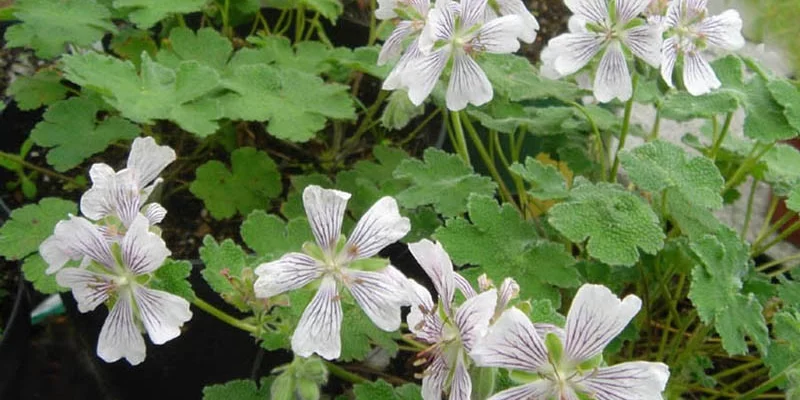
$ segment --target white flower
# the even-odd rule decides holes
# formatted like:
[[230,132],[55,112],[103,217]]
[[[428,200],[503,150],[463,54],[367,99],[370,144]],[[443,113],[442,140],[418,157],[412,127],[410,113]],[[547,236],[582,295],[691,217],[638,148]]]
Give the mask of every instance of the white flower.
[[412,52],[392,87],[404,87],[408,89],[409,99],[416,105],[420,105],[429,95],[438,81],[446,66],[452,61],[452,69],[446,95],[446,103],[448,108],[455,111],[465,108],[467,104],[481,105],[491,100],[493,96],[492,86],[485,74],[471,56],[478,52],[501,53],[510,53],[519,49],[517,38],[524,29],[524,22],[519,15],[509,15],[484,22],[486,11],[486,0],[462,0],[461,4],[446,0],[440,0],[428,15],[428,20],[415,46],[410,46],[406,53]]
[[[598,366],[603,350],[608,343],[621,332],[641,307],[641,300],[632,294],[621,300],[604,286],[587,284],[580,288],[568,313],[565,330],[554,327],[546,333],[550,348],[525,314],[515,308],[507,310],[478,344],[471,354],[477,365],[521,370],[537,374],[540,379],[500,392],[490,398],[494,400],[527,399],[578,399],[580,395],[606,400],[660,400],[670,374],[668,368],[664,363],[642,362],[626,362],[612,366]],[[563,344],[559,350],[552,347]]]
[[[623,48],[627,48],[635,56],[657,68],[660,63],[661,32],[657,27],[636,19],[648,6],[650,0],[565,0],[567,7],[575,14],[570,21],[570,32],[549,40],[548,58],[552,68],[561,76],[571,75],[584,67],[599,53],[604,52],[595,74],[593,92],[599,102],[608,102],[616,98],[622,101],[630,99],[633,93],[631,77]],[[609,9],[610,4],[614,6],[613,14]]]
[[[390,60],[399,56],[403,49],[404,43],[411,38],[418,35],[422,30],[425,24],[425,20],[430,8],[430,0],[383,0],[379,2],[379,7],[375,12],[376,18],[381,19],[389,19],[398,17],[397,11],[402,15],[404,19],[398,22],[396,27],[386,40],[383,45],[379,54],[377,65],[384,65]],[[401,59],[392,73],[399,72],[406,63]],[[413,47],[416,47],[416,38],[413,39]]]
[[[512,300],[518,297],[520,288],[517,282],[512,278],[505,278],[497,292],[497,304],[492,319],[494,322],[507,308]],[[482,292],[496,288],[493,282],[486,274],[482,274],[478,278],[479,287]]]
[[307,358],[314,352],[327,359],[337,359],[341,352],[340,334],[342,319],[340,291],[344,286],[368,316],[381,330],[390,331],[398,330],[401,322],[400,307],[409,303],[406,297],[398,294],[405,292],[404,276],[390,265],[377,272],[357,270],[357,261],[373,257],[383,248],[403,237],[410,229],[409,220],[399,214],[397,202],[388,196],[377,201],[358,222],[352,234],[344,244],[341,239],[341,228],[349,194],[312,185],[303,191],[303,200],[309,223],[316,240],[316,246],[308,244],[304,247],[305,253],[289,253],[275,261],[262,264],[254,272],[259,276],[253,287],[258,297],[270,297],[289,291],[298,289],[316,281],[320,281],[319,289],[305,310],[291,339],[292,349],[296,354]]
[[468,354],[487,329],[496,306],[497,292],[493,289],[471,297],[457,308],[453,306],[455,289],[460,286],[449,257],[440,244],[425,240],[409,245],[409,249],[426,273],[430,277],[439,296],[438,305],[434,304],[430,294],[423,286],[409,280],[412,292],[411,311],[407,317],[408,327],[417,339],[432,345],[425,353],[429,364],[423,374],[422,385],[422,394],[424,400],[440,400],[443,392],[449,392],[449,400],[469,400],[472,390],[472,382],[469,374],[470,360]]
[[662,58],[661,73],[663,78],[670,87],[674,87],[672,77],[676,63],[681,56],[683,60],[683,82],[688,92],[695,96],[704,94],[722,86],[709,63],[702,57],[701,52],[709,46],[717,47],[727,50],[736,50],[742,48],[745,42],[741,34],[742,22],[738,11],[732,9],[715,16],[708,16],[708,11],[706,7],[707,0],[675,0],[670,4],[664,25],[667,29],[667,37],[662,46]]
[[536,40],[537,32],[540,27],[537,20],[527,8],[522,0],[489,0],[486,9],[487,15],[485,19],[487,21],[501,16],[510,15],[516,15],[522,18],[523,23],[523,27],[518,36],[519,40],[528,43],[532,43]]
[[[71,289],[81,312],[85,313],[93,310],[99,305],[111,300],[113,305],[101,329],[97,347],[97,355],[107,362],[113,362],[125,357],[132,366],[141,363],[145,358],[146,348],[141,332],[142,326],[152,342],[160,345],[180,335],[180,327],[192,317],[189,304],[185,299],[169,293],[148,288],[143,278],[155,272],[163,263],[170,253],[161,237],[148,231],[150,222],[143,216],[138,214],[134,219],[123,238],[118,242],[109,242],[99,227],[84,218],[74,216],[57,224],[54,235],[71,254],[78,254],[92,260],[86,267],[60,269],[55,277],[58,284]],[[52,263],[46,273],[52,273],[53,267]]]
[[80,206],[82,214],[91,220],[98,221],[109,216],[113,216],[119,219],[126,228],[141,211],[153,225],[159,223],[165,216],[166,210],[157,203],[152,203],[142,207],[154,189],[162,180],[158,176],[164,168],[176,159],[176,154],[170,147],[157,145],[154,139],[150,137],[143,138],[139,137],[133,141],[126,168],[116,172],[109,166],[103,163],[94,164],[90,170],[90,176],[94,185],[81,197]]

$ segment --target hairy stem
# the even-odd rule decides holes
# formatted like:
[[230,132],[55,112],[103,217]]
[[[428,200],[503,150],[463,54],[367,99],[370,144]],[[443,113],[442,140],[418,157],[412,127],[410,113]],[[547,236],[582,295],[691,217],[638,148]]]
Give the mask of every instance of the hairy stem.
[[[623,124],[621,130],[618,147],[615,153],[614,158],[609,178],[610,182],[616,182],[617,178],[617,174],[620,162],[619,155],[622,149],[624,149],[625,144],[630,128],[630,124],[634,100],[634,96],[632,95],[625,105]],[[638,74],[633,74],[632,85],[632,93],[635,93],[638,85]]]
[[210,315],[232,326],[252,334],[256,333],[258,328],[250,324],[240,320],[230,315],[206,302],[198,297],[195,297],[192,301],[193,304]]

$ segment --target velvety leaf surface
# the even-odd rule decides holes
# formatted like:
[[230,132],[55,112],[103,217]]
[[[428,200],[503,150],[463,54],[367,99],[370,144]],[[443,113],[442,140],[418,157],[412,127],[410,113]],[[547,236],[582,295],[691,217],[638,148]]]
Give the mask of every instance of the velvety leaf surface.
[[401,386],[395,387],[381,379],[377,381],[354,385],[353,390],[356,400],[370,400],[374,399],[391,400],[422,400],[420,385],[412,384],[405,384]]
[[32,110],[45,105],[49,105],[63,99],[66,95],[68,90],[65,86],[60,83],[61,77],[55,70],[44,69],[37,72],[32,76],[20,76],[9,86],[6,93],[15,99],[20,110]]
[[257,253],[261,262],[266,262],[274,260],[289,252],[301,252],[305,242],[314,240],[309,224],[305,218],[296,218],[286,222],[276,216],[260,210],[256,210],[249,214],[246,220],[241,225],[240,233],[246,245]]
[[150,28],[163,19],[172,14],[184,14],[201,11],[209,0],[171,0],[167,1],[159,0],[114,0],[113,7],[120,9],[130,9],[129,17],[139,28],[146,29]]
[[153,278],[149,284],[152,288],[162,290],[179,296],[191,301],[196,297],[188,280],[192,267],[190,261],[167,259],[165,263],[155,272]]
[[519,163],[512,164],[510,168],[512,172],[523,178],[530,186],[528,193],[534,197],[545,200],[560,199],[567,197],[569,192],[565,178],[559,170],[554,165],[546,165],[532,157],[527,157],[524,166]]

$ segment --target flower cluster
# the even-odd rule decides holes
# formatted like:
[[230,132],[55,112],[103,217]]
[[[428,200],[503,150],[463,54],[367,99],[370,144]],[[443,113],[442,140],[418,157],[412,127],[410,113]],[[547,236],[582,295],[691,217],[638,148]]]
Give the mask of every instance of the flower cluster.
[[[81,312],[86,313],[105,303],[109,306],[110,312],[101,329],[96,352],[104,361],[111,362],[124,358],[133,366],[145,360],[146,348],[141,331],[145,331],[153,343],[162,344],[178,336],[182,325],[193,317],[188,301],[173,294],[150,288],[148,284],[149,277],[160,267],[171,253],[159,235],[157,225],[164,217],[167,211],[157,203],[145,204],[152,191],[162,181],[158,176],[162,170],[175,159],[175,152],[167,146],[158,146],[152,138],[138,138],[133,141],[126,168],[116,172],[106,164],[93,164],[90,173],[93,185],[81,198],[80,206],[83,217],[73,216],[57,224],[52,235],[41,244],[40,253],[48,265],[47,274],[55,273],[58,284],[71,289]],[[80,261],[78,266],[66,266],[71,261]]]

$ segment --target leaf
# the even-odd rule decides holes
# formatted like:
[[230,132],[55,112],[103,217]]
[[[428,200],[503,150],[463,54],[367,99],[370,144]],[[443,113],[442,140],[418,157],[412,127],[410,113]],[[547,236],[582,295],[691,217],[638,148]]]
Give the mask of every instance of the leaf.
[[45,105],[49,105],[65,98],[68,90],[65,86],[60,83],[61,77],[55,70],[44,69],[37,72],[32,76],[20,76],[8,87],[7,94],[14,97],[20,110],[33,110]]
[[296,252],[301,250],[304,243],[313,239],[309,224],[305,218],[296,218],[286,222],[276,216],[260,210],[255,210],[247,216],[240,229],[241,236],[247,246],[259,255],[259,261],[264,262],[272,261],[289,252]]
[[467,264],[481,266],[482,271],[496,282],[501,282],[505,277],[512,276],[521,284],[521,297],[545,298],[550,299],[555,304],[560,304],[560,297],[555,287],[576,287],[580,284],[578,272],[573,266],[576,261],[564,249],[563,245],[540,239],[532,222],[525,221],[511,205],[507,204],[500,206],[493,198],[472,194],[468,200],[469,218],[455,218],[447,220],[445,226],[436,230],[435,236],[444,246],[454,263],[461,265]]
[[761,159],[762,163],[766,165],[766,169],[759,177],[771,185],[776,195],[781,196],[785,196],[789,194],[792,189],[800,184],[800,150],[790,145],[780,143],[773,146]]
[[60,220],[68,218],[68,214],[77,214],[77,207],[75,203],[57,198],[44,198],[37,204],[32,204],[13,210],[8,220],[0,228],[0,255],[10,260],[20,260],[32,253],[37,252],[40,244],[47,238],[53,234],[54,227]]
[[475,174],[471,166],[466,165],[459,157],[434,148],[427,148],[424,153],[424,161],[413,159],[406,159],[395,169],[394,176],[398,178],[409,178],[413,184],[408,188],[397,194],[397,199],[401,205],[407,208],[413,208],[425,205],[432,204],[437,212],[446,216],[454,216],[467,211],[467,197],[472,194],[494,195],[496,185],[488,178]]
[[800,310],[800,279],[796,279],[800,276],[796,271],[793,275],[793,279],[788,279],[784,277],[779,278],[781,282],[777,289],[778,295],[786,308],[792,308]]
[[297,9],[301,7],[307,8],[318,12],[324,17],[332,22],[336,22],[337,18],[343,13],[343,6],[341,0],[274,0],[269,3],[269,6],[272,7],[283,10],[290,9]]
[[791,210],[796,212],[800,212],[800,185],[794,187],[790,193],[788,198],[787,198],[785,203],[787,208]]
[[392,357],[397,353],[398,349],[397,341],[401,336],[399,331],[389,332],[384,331],[376,326],[356,303],[349,294],[343,295],[347,300],[343,302],[343,319],[341,329],[341,353],[339,360],[344,362],[359,361],[365,359],[372,350],[374,346],[378,346],[382,348]]
[[658,218],[651,208],[639,197],[625,190],[619,185],[604,183],[593,184],[583,182],[572,189],[569,200],[554,206],[549,213],[549,223],[568,239],[576,243],[580,243],[588,239],[587,250],[591,256],[607,264],[629,266],[635,264],[639,258],[639,250],[649,254],[654,254],[663,247],[664,234],[659,224]]
[[171,68],[178,69],[182,61],[194,61],[214,69],[221,73],[225,69],[233,51],[232,43],[212,28],[202,28],[195,32],[185,27],[176,27],[170,31],[168,45],[161,49],[156,56],[158,62]]
[[773,334],[775,338],[770,345],[768,354],[764,358],[764,362],[770,369],[769,377],[775,377],[782,373],[787,373],[786,369],[791,367],[790,373],[800,374],[800,367],[797,363],[800,358],[800,314],[795,310],[794,312],[782,311],[776,314],[773,318]]
[[139,130],[137,126],[119,117],[111,116],[102,121],[97,122],[96,117],[98,110],[97,105],[92,101],[84,97],[74,97],[56,103],[49,107],[41,120],[31,132],[31,139],[38,145],[51,148],[47,154],[47,162],[58,171],[65,171],[77,166],[87,158],[106,149],[109,145],[119,140],[131,139],[139,135]]
[[171,14],[186,14],[199,11],[203,9],[208,0],[172,0],[168,1],[158,0],[114,0],[113,7],[120,9],[132,9],[129,14],[129,19],[142,29],[148,29],[152,27],[157,23]]
[[724,114],[736,111],[739,107],[739,102],[736,96],[729,92],[721,91],[716,91],[700,96],[695,96],[683,91],[673,91],[666,95],[663,100],[660,107],[661,117],[667,119],[678,121],[688,121],[694,119],[705,119],[714,117],[720,114]]
[[564,125],[575,117],[575,110],[569,107],[525,107],[518,103],[508,101],[504,99],[497,99],[487,106],[480,109],[472,109],[468,110],[469,115],[478,119],[483,126],[504,133],[528,132],[537,135],[556,135],[565,133]]
[[61,292],[66,292],[71,289],[59,286],[55,278],[56,274],[46,274],[46,270],[49,266],[38,253],[25,258],[22,267],[22,271],[26,280],[32,283],[34,288],[39,292],[45,294],[53,294]]
[[23,23],[11,26],[6,30],[5,39],[9,47],[29,47],[35,50],[38,57],[47,59],[55,57],[65,52],[67,43],[82,47],[88,46],[102,39],[106,32],[116,32],[116,28],[110,19],[111,15],[109,10],[104,6],[92,0],[17,0],[14,5],[14,16]]
[[385,128],[393,130],[399,130],[405,127],[415,118],[424,114],[424,107],[415,105],[410,101],[407,94],[403,91],[394,91],[389,97],[385,107],[381,116],[381,125]]
[[191,275],[192,266],[190,261],[167,259],[165,263],[154,273],[153,278],[150,282],[150,286],[155,289],[162,290],[182,297],[191,302],[196,297],[192,289],[191,285],[187,279]]
[[117,55],[123,59],[132,61],[137,68],[142,64],[142,53],[146,53],[151,58],[155,56],[157,51],[157,46],[155,42],[148,31],[136,29],[132,27],[128,27],[121,30],[118,34],[113,36],[109,48]]
[[511,164],[510,170],[524,179],[530,186],[528,193],[535,198],[546,200],[559,199],[565,198],[570,195],[564,175],[553,165],[546,165],[536,159],[528,156],[525,161],[525,166],[518,163]]
[[288,38],[282,36],[248,37],[248,41],[254,44],[257,48],[244,48],[236,52],[229,64],[229,70],[232,74],[238,66],[249,65],[269,64],[282,69],[290,69],[304,72],[314,75],[329,71],[331,66],[328,62],[328,58],[332,50],[320,42],[299,42],[293,47]]
[[190,191],[204,202],[205,206],[214,218],[221,219],[232,217],[238,212],[242,215],[246,215],[254,210],[268,208],[271,200],[275,198],[281,193],[282,189],[280,174],[274,161],[265,153],[250,147],[234,150],[231,156],[231,171],[220,161],[215,160],[209,161],[197,168],[196,173],[196,178],[189,187]]
[[225,294],[230,295],[234,294],[235,290],[229,281],[223,274],[223,270],[231,276],[240,276],[243,268],[247,265],[244,251],[240,246],[234,243],[231,239],[227,239],[218,244],[211,235],[206,235],[203,240],[203,246],[199,250],[199,255],[205,266],[201,272],[202,276],[213,290],[221,295]]
[[278,138],[298,142],[305,142],[312,138],[314,134],[324,128],[327,119],[355,119],[355,111],[346,86],[335,84],[326,84],[317,76],[286,68],[278,68],[267,65],[243,65],[233,69],[232,76],[224,81],[224,86],[236,93],[224,96],[222,101],[225,114],[228,118],[255,121],[269,120],[268,132]]
[[800,93],[795,85],[784,79],[778,79],[769,82],[767,86],[774,99],[783,107],[783,112],[788,122],[796,131],[800,131]]
[[766,354],[769,343],[769,336],[761,305],[753,293],[743,294],[743,278],[753,269],[748,247],[731,228],[723,227],[716,236],[708,235],[689,246],[701,262],[692,272],[692,283],[689,293],[689,297],[695,306],[702,321],[707,324],[713,324],[722,339],[723,348],[731,355],[749,353],[745,335],[751,339],[762,354]]
[[583,92],[580,88],[562,80],[551,80],[541,77],[526,58],[509,54],[482,54],[478,61],[497,93],[513,101],[553,98],[567,102],[571,102],[578,98]]
[[419,385],[410,383],[395,387],[380,378],[376,381],[353,385],[353,391],[356,400],[373,400],[377,399],[386,400],[422,400],[421,389]]
[[270,387],[274,378],[272,377],[263,377],[260,382],[260,387],[256,385],[256,382],[251,380],[234,380],[226,383],[207,386],[203,388],[203,400],[262,400],[270,398]]

